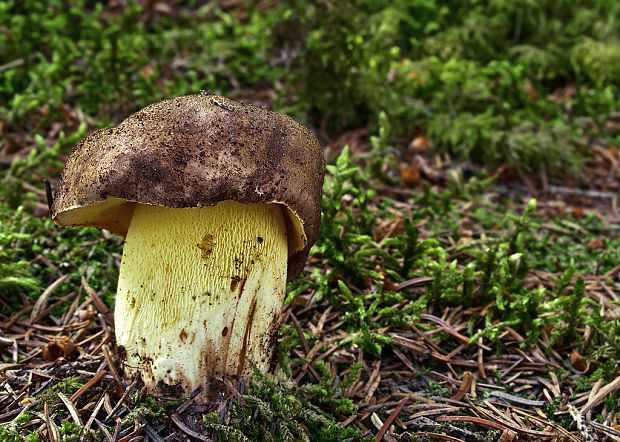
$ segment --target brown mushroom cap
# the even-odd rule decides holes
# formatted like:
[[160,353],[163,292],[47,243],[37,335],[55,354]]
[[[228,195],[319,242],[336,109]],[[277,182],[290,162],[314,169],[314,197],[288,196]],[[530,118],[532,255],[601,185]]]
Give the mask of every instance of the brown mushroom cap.
[[136,203],[175,208],[186,208],[212,206],[224,200],[233,200],[244,204],[261,203],[279,203],[286,208],[289,249],[288,280],[295,278],[302,270],[310,248],[317,240],[320,222],[321,192],[325,169],[324,157],[318,142],[308,129],[290,117],[257,106],[242,104],[220,96],[204,94],[197,94],[161,101],[150,105],[131,115],[116,126],[98,130],[79,142],[68,159],[56,192],[52,208],[52,217],[59,225],[92,226],[104,228],[125,237]]

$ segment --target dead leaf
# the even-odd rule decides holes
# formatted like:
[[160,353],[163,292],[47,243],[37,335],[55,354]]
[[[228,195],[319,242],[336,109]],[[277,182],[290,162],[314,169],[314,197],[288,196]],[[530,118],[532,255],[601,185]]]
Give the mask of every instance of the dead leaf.
[[500,182],[505,183],[512,181],[514,178],[514,171],[512,168],[505,166],[500,166],[497,171],[498,179]]
[[512,442],[517,440],[518,438],[518,434],[513,431],[509,429],[505,429],[499,439],[499,442]]
[[524,86],[525,91],[532,100],[538,100],[539,96],[539,95],[536,89],[532,83],[528,80],[527,80]]
[[152,66],[146,65],[139,70],[146,79],[150,79],[153,75],[154,74],[154,70]]
[[419,136],[414,138],[409,145],[408,149],[408,153],[411,157],[416,154],[422,154],[426,153],[431,148],[432,142],[430,138],[423,136]]
[[42,348],[42,354],[43,358],[49,362],[55,361],[61,357],[66,358],[72,355],[76,351],[78,347],[70,341],[69,337],[64,337],[50,342]]
[[49,105],[46,103],[39,107],[39,113],[44,117],[45,117],[49,115]]
[[154,7],[155,10],[166,15],[172,15],[174,11],[171,7],[170,5],[166,4],[166,2],[157,2]]
[[405,166],[401,168],[401,177],[405,185],[409,187],[415,187],[420,181],[420,165],[415,165],[413,166]]
[[573,209],[571,213],[573,217],[578,218],[583,218],[584,214],[584,212],[583,208],[579,207],[577,207]]
[[575,369],[581,372],[585,370],[587,365],[582,355],[576,351],[574,351],[570,354],[570,358],[571,366]]
[[83,310],[79,310],[73,314],[80,320],[78,321],[82,321],[89,320],[95,318],[96,314],[91,308]]
[[554,91],[553,94],[549,95],[548,98],[550,101],[555,102],[562,100],[566,100],[572,98],[576,91],[576,86],[574,83],[570,83],[564,87],[559,88]]
[[374,241],[379,242],[386,238],[393,237],[404,233],[404,219],[401,218],[397,219],[386,219],[382,221],[374,227],[372,228],[373,238]]
[[599,250],[604,248],[605,247],[604,242],[597,238],[593,238],[588,242],[587,247],[591,250]]

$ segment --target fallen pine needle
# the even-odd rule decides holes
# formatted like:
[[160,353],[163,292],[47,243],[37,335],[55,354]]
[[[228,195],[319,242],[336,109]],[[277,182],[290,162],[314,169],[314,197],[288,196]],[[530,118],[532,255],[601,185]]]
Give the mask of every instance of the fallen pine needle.
[[601,388],[597,393],[593,395],[588,402],[580,411],[581,415],[585,414],[593,408],[599,405],[608,395],[617,391],[620,387],[620,375],[615,380]]
[[440,416],[436,418],[436,422],[444,422],[459,421],[473,423],[503,431],[508,429],[507,427],[501,424],[484,419],[476,417],[470,416],[456,416]]
[[71,416],[77,425],[81,426],[83,425],[79,415],[76,409],[71,400],[70,400],[61,392],[57,392],[57,394],[68,410]]
[[413,433],[412,436],[425,437],[436,438],[434,439],[449,441],[462,442],[462,440],[454,437],[439,433],[423,432],[416,432],[418,433]]
[[385,434],[391,425],[398,416],[403,409],[405,405],[408,401],[408,398],[403,398],[405,399],[401,400],[396,408],[390,415],[388,418],[383,424],[376,436],[375,441],[378,442],[382,440]]
[[98,373],[71,396],[70,401],[73,403],[81,396],[90,388],[101,380],[101,378],[107,374],[107,370],[103,370]]
[[458,390],[451,398],[453,400],[457,400],[459,401],[463,399],[465,395],[470,390],[472,383],[472,373],[466,370],[463,374],[463,380]]

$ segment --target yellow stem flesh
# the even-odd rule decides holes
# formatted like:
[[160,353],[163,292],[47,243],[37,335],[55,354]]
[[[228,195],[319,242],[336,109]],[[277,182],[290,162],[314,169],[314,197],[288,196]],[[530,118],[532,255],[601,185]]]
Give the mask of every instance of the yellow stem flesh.
[[284,218],[280,206],[275,204],[244,205],[233,201],[224,201],[213,207],[178,209],[138,205],[133,215],[124,246],[116,299],[115,318],[117,343],[126,351],[125,367],[128,374],[139,372],[148,389],[155,394],[166,390],[164,384],[182,388],[187,394],[201,384],[206,391],[209,379],[217,374],[244,375],[251,371],[246,358],[263,370],[268,368],[278,330],[287,274],[287,242]]

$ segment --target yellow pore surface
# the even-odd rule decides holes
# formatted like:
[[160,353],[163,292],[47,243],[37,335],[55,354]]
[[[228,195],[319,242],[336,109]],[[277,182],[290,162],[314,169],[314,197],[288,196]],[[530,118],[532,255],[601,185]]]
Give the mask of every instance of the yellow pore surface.
[[287,270],[287,242],[285,224],[281,207],[275,204],[244,205],[233,201],[224,201],[213,207],[178,209],[139,205],[135,209],[124,247],[116,299],[115,317],[117,341],[126,351],[126,366],[130,372],[139,371],[146,385],[152,389],[162,380],[167,384],[181,386],[189,392],[215,374],[237,375],[249,372],[246,357],[265,369],[272,352],[272,335],[277,332],[285,289]]

